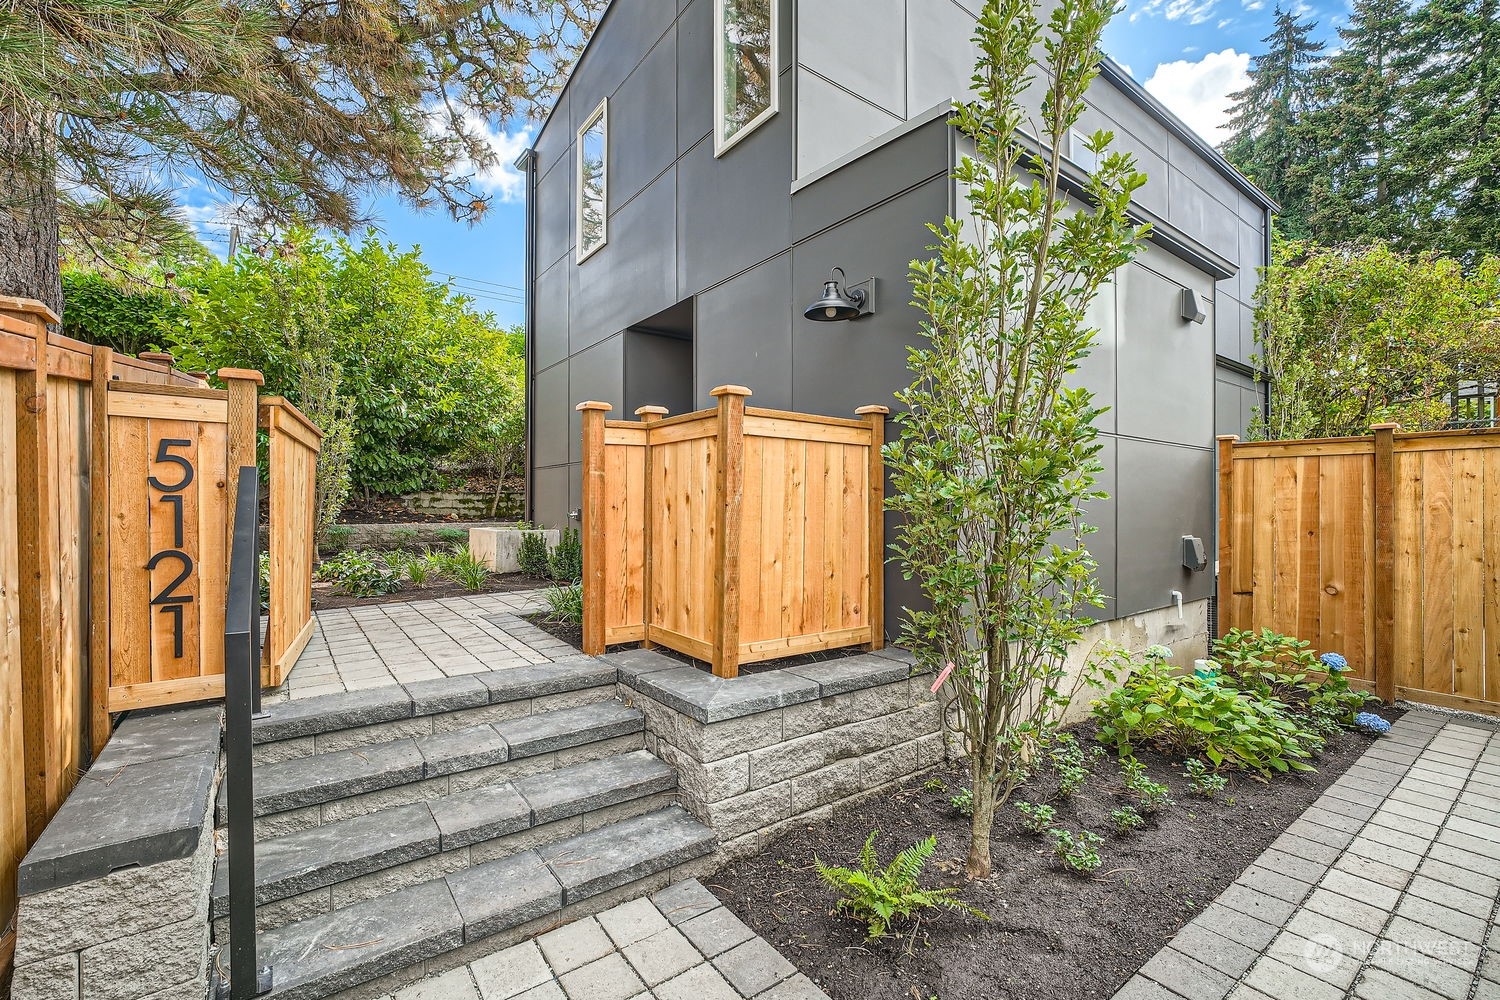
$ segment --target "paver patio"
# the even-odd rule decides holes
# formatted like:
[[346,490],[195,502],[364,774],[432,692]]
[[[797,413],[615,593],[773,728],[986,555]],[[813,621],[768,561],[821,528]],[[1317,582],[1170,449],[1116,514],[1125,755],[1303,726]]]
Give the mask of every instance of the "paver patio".
[[1497,1000],[1500,982],[1500,737],[1491,725],[1413,710],[1394,726],[1241,876],[1115,995],[1117,1000],[1308,1000],[1354,997],[1370,1000]]
[[737,918],[695,879],[610,909],[408,987],[393,995],[396,1000],[828,1000],[826,994]]
[[566,655],[576,655],[576,650],[519,617],[543,608],[540,591],[530,590],[316,611],[314,634],[281,687],[265,696],[271,700],[295,699],[548,662]]

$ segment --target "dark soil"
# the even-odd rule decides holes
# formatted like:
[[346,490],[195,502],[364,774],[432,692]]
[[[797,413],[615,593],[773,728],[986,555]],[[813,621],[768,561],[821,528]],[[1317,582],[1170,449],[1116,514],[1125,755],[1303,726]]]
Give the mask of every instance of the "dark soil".
[[539,581],[521,574],[491,575],[480,590],[471,590],[444,579],[435,579],[421,586],[405,583],[401,590],[393,594],[368,597],[354,597],[338,592],[333,584],[317,582],[313,584],[313,611],[435,599],[486,593],[506,593],[533,589],[543,584]]
[[[837,1000],[1063,1000],[1110,997],[1192,917],[1240,875],[1373,741],[1350,732],[1335,739],[1311,775],[1279,778],[1268,784],[1245,776],[1231,777],[1229,788],[1212,802],[1190,794],[1181,763],[1149,751],[1138,753],[1153,779],[1169,784],[1176,804],[1126,838],[1112,833],[1107,814],[1128,802],[1112,752],[1095,764],[1088,784],[1069,801],[1056,799],[1056,777],[1049,771],[1035,777],[1011,799],[1052,803],[1058,824],[1076,832],[1083,827],[1105,836],[1102,867],[1090,879],[1066,874],[1052,857],[1051,841],[1021,833],[1013,803],[1001,808],[992,839],[993,876],[984,882],[966,882],[962,871],[968,843],[968,821],[950,806],[950,795],[968,786],[964,768],[950,765],[875,799],[839,809],[830,816],[777,839],[755,856],[732,864],[710,880],[710,887],[731,909]],[[923,874],[924,885],[960,886],[962,898],[990,916],[988,923],[957,912],[937,911],[901,936],[866,944],[863,926],[834,912],[834,895],[819,879],[812,863],[814,855],[829,864],[852,865],[871,830],[882,831],[875,845],[883,863],[911,843],[935,834],[939,847]],[[1082,745],[1093,746],[1093,723],[1074,728]],[[923,788],[929,778],[941,779],[944,790]]]
[[[742,665],[738,668],[741,675],[751,675],[796,666],[838,659],[863,653],[863,647],[855,646],[846,648],[820,651],[796,656]],[[582,626],[577,624],[554,620],[544,611],[526,617],[534,626],[582,651]],[[662,646],[657,646],[656,651],[705,672],[712,673],[711,664]],[[639,644],[621,644],[610,649],[626,649],[639,648]]]

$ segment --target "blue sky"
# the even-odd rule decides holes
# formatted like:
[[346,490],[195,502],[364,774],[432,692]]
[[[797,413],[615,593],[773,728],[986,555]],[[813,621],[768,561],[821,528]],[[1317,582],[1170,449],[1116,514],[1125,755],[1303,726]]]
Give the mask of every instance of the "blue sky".
[[[1224,122],[1225,96],[1243,86],[1250,56],[1260,51],[1260,41],[1272,28],[1274,0],[1129,0],[1126,9],[1108,26],[1103,48],[1192,127],[1216,144],[1222,136],[1216,131]],[[481,178],[481,184],[495,197],[488,217],[476,227],[452,222],[440,213],[414,213],[393,198],[377,199],[370,210],[385,238],[402,246],[421,245],[424,259],[439,279],[455,278],[455,286],[474,296],[477,307],[492,310],[503,324],[522,323],[521,287],[524,283],[524,211],[521,180],[510,165],[535,132],[534,126],[492,130],[492,140],[500,154],[500,164]],[[226,243],[224,224],[211,221],[219,214],[211,192],[201,187],[185,192],[190,217],[204,224],[204,234],[221,253]],[[1318,22],[1317,35],[1330,39],[1349,14],[1345,0],[1325,0],[1313,7],[1303,0],[1287,0]]]

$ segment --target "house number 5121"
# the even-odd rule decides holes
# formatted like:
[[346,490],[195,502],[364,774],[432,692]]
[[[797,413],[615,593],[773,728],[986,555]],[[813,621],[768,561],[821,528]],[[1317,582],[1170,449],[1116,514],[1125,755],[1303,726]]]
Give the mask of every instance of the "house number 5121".
[[193,558],[184,550],[184,492],[195,479],[195,470],[190,458],[172,451],[192,448],[193,441],[185,439],[162,439],[158,441],[154,461],[159,464],[176,465],[180,471],[166,480],[153,474],[147,478],[148,487],[159,493],[156,502],[170,508],[173,519],[173,546],[154,552],[145,566],[148,571],[153,571],[163,563],[172,562],[178,566],[178,574],[151,598],[150,604],[172,619],[174,658],[181,659],[184,655],[184,607],[194,600],[193,595],[177,592],[191,578],[194,568]]

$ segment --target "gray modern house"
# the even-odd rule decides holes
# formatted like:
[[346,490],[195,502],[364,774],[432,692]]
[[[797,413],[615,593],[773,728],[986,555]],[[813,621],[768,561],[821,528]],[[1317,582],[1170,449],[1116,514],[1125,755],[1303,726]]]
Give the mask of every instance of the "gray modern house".
[[[848,417],[862,403],[887,403],[909,381],[904,350],[918,335],[920,316],[909,304],[908,264],[932,241],[925,225],[960,211],[950,172],[966,141],[949,123],[950,103],[967,95],[977,0],[614,0],[524,162],[529,174],[529,516],[548,525],[566,524],[580,502],[580,424],[573,405],[587,399],[610,401],[618,419],[649,403],[681,412],[710,406],[710,389],[731,382],[753,389],[752,405]],[[1090,539],[1114,619],[1210,598],[1214,588],[1214,434],[1242,432],[1261,396],[1251,371],[1253,291],[1268,251],[1271,201],[1117,66],[1106,61],[1079,129],[1109,128],[1150,177],[1133,206],[1156,236],[1097,303],[1100,342],[1081,377],[1110,409],[1102,418],[1109,501],[1091,513],[1101,530]],[[847,274],[846,289],[871,279],[873,312],[849,322],[815,322],[804,315],[835,267]],[[893,566],[887,569],[888,615],[893,622],[913,593]],[[1184,535],[1203,539],[1208,565],[1199,571],[1185,566]],[[1069,152],[1082,172],[1088,159],[1079,142]]]

